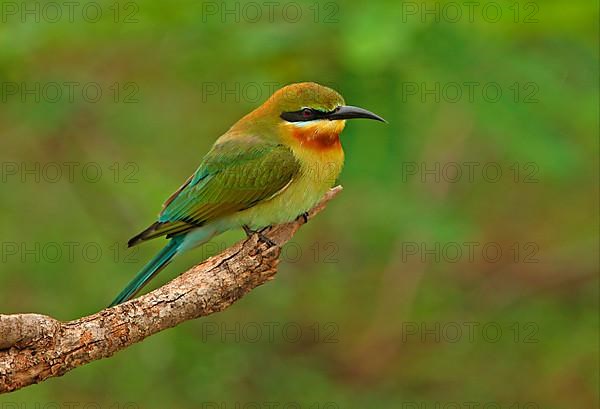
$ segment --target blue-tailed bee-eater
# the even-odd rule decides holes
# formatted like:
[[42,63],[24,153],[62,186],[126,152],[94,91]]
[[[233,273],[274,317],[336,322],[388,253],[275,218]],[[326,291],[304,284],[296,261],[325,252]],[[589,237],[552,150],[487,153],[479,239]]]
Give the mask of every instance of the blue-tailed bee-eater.
[[381,117],[364,109],[346,105],[341,95],[332,89],[313,83],[300,83],[287,86],[277,91],[262,105],[241,119],[216,141],[195,172],[165,201],[157,221],[127,242],[130,247],[164,235],[170,241],[137,275],[116,298],[110,306],[117,305],[131,298],[178,254],[206,242],[216,235],[233,228],[244,228],[247,234],[267,226],[291,221],[309,211],[334,184],[343,166],[344,154],[339,136],[347,119],[364,118],[385,122]]

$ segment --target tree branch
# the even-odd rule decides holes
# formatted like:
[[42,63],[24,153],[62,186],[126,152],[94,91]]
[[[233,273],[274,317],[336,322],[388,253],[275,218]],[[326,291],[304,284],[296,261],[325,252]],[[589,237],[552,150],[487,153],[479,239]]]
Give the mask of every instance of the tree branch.
[[[192,268],[162,287],[128,302],[70,322],[61,322],[47,316],[34,314],[0,315],[0,394],[13,391],[55,376],[60,376],[77,367],[98,359],[109,357],[121,350],[154,334],[183,322],[224,310],[256,287],[274,278],[279,260],[281,246],[290,240],[304,222],[303,217],[299,217],[296,221],[267,228],[263,234],[278,245],[271,247],[259,240],[256,234]],[[330,190],[324,197],[309,213],[310,218],[325,208],[326,204],[342,190],[341,185]]]

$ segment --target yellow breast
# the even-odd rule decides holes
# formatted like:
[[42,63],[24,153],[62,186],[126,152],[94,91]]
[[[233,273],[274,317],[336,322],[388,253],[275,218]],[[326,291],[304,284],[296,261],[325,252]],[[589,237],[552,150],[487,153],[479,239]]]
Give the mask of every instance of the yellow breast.
[[281,130],[289,136],[288,141],[290,148],[300,164],[300,170],[290,183],[270,200],[264,201],[250,208],[240,212],[234,217],[234,223],[239,225],[246,224],[254,228],[259,228],[273,224],[291,221],[303,213],[311,209],[335,183],[342,169],[344,160],[344,153],[339,140],[339,134],[343,129],[345,121],[317,121],[322,123],[318,123],[297,127],[292,124],[283,124],[282,127],[289,127]]

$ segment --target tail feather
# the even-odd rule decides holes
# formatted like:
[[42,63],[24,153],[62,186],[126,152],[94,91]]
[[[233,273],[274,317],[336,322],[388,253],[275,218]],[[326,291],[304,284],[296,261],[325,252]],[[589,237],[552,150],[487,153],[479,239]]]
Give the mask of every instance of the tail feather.
[[182,242],[182,236],[171,239],[170,241],[154,258],[150,260],[127,286],[114,300],[111,304],[110,307],[120,304],[130,299],[137,294],[137,292],[164,268],[173,258],[177,253]]
[[132,247],[144,241],[167,235],[167,239],[199,226],[187,224],[186,222],[155,222],[143,231],[130,239],[128,242],[128,247]]

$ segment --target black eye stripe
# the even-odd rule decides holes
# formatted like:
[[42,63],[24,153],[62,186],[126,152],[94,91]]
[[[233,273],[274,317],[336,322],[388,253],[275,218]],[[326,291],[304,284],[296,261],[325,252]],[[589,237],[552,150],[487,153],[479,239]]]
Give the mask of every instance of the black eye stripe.
[[297,111],[288,112],[284,112],[279,116],[283,119],[289,122],[297,122],[308,121],[327,118],[329,114],[335,112],[335,110],[327,112],[315,109],[309,108],[304,108]]

